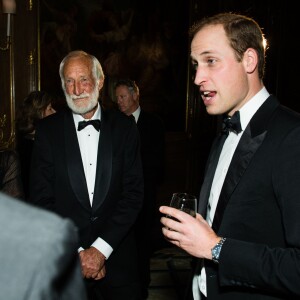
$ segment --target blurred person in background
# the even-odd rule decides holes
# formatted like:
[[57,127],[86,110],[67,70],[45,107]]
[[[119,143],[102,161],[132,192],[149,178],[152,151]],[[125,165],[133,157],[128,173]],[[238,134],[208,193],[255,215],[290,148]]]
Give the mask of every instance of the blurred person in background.
[[55,98],[48,93],[44,91],[32,91],[23,101],[18,108],[17,113],[16,123],[17,135],[17,151],[19,155],[21,170],[22,181],[24,190],[24,196],[26,200],[28,200],[29,194],[29,178],[31,159],[32,152],[35,135],[36,126],[39,120],[52,114],[57,111],[52,107],[55,102]]
[[23,199],[24,197],[23,187],[22,183],[21,174],[20,164],[18,155],[16,151],[8,149],[0,150],[0,191],[6,194],[16,198]]
[[0,267],[0,299],[7,300],[86,300],[86,294],[83,281],[80,270],[80,265],[77,253],[78,236],[77,229],[71,221],[60,217],[54,214],[15,199],[0,192]]
[[157,198],[157,192],[158,186],[162,183],[164,175],[165,141],[165,131],[163,122],[158,116],[142,109],[139,103],[140,96],[139,89],[135,81],[128,79],[119,79],[115,85],[115,96],[119,110],[129,116],[133,116],[136,122],[139,131],[141,143],[141,155],[143,168],[144,182],[144,200],[142,209],[135,225],[136,238],[137,240],[140,275],[142,286],[142,296],[145,300],[148,296],[148,287],[150,283],[150,261],[155,241],[154,240],[153,231],[155,223],[155,219],[158,206],[156,202]]

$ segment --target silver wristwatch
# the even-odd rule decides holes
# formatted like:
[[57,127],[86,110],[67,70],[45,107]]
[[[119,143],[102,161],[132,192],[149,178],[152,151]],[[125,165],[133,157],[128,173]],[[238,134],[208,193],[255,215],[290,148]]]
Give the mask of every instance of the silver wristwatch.
[[213,262],[218,264],[219,262],[219,258],[222,247],[226,239],[222,237],[220,241],[211,249],[212,257]]

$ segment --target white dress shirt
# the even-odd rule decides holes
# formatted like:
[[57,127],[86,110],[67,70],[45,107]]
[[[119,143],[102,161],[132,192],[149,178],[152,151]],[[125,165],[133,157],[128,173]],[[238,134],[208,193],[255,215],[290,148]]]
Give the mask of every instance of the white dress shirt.
[[141,111],[141,107],[139,105],[138,108],[131,114],[134,116],[136,124],[138,121],[138,119]]
[[[73,113],[73,117],[76,128],[77,136],[79,144],[81,155],[86,181],[90,201],[91,207],[93,202],[95,182],[97,165],[98,146],[99,142],[100,135],[101,129],[99,132],[91,125],[87,126],[80,131],[77,130],[79,122],[86,120],[81,115]],[[95,242],[91,245],[100,251],[107,259],[110,255],[112,253],[113,249],[109,244],[99,237],[98,237]],[[97,119],[101,120],[101,109],[98,103],[98,107],[91,120]],[[81,251],[84,249],[80,246],[79,251]]]
[[[223,146],[219,159],[212,184],[209,198],[208,202],[207,217],[207,221],[210,226],[212,225],[216,209],[223,184],[234,153],[242,135],[244,131],[254,114],[270,95],[269,94],[265,87],[264,87],[252,98],[239,110],[240,114],[240,118],[242,131],[238,134],[230,132]],[[206,281],[206,277],[205,268],[198,263],[194,277],[193,282],[193,292],[194,300],[200,300],[201,298],[200,292],[206,296],[207,296]]]

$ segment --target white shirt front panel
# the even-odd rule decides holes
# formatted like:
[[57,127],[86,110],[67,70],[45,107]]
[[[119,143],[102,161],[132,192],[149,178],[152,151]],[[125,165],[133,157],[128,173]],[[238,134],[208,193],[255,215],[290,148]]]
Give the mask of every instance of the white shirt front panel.
[[139,105],[138,107],[132,114],[134,117],[137,124],[137,122],[141,111],[141,107]]
[[[91,207],[92,205],[94,190],[95,180],[97,165],[98,143],[99,143],[100,131],[98,132],[92,125],[88,125],[80,131],[76,130],[81,154],[81,155],[86,181]],[[77,114],[73,114],[73,116],[76,128],[78,127],[78,122],[86,120],[82,116]],[[101,120],[101,109],[98,103],[98,107],[91,120],[97,119]]]
[[[99,132],[91,125],[86,126],[85,128],[80,131],[77,130],[79,122],[86,120],[80,115],[73,113],[73,117],[76,128],[77,136],[85,175],[88,192],[91,206],[93,202],[95,183],[97,166],[98,147],[100,135],[101,129]],[[99,237],[98,237],[91,246],[92,246],[99,250],[107,259],[110,255],[112,253],[113,249],[108,243]],[[96,111],[91,120],[97,119],[101,120],[101,109],[98,103],[98,107]],[[78,250],[79,252],[84,250],[81,246]]]

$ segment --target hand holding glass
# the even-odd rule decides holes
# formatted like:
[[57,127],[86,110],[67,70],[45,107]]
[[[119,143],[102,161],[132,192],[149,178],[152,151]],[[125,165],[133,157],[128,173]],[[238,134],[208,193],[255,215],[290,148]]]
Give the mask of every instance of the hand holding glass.
[[194,217],[196,217],[197,207],[197,198],[194,196],[190,194],[186,193],[174,193],[171,200],[170,205],[172,207],[176,208],[189,214]]

